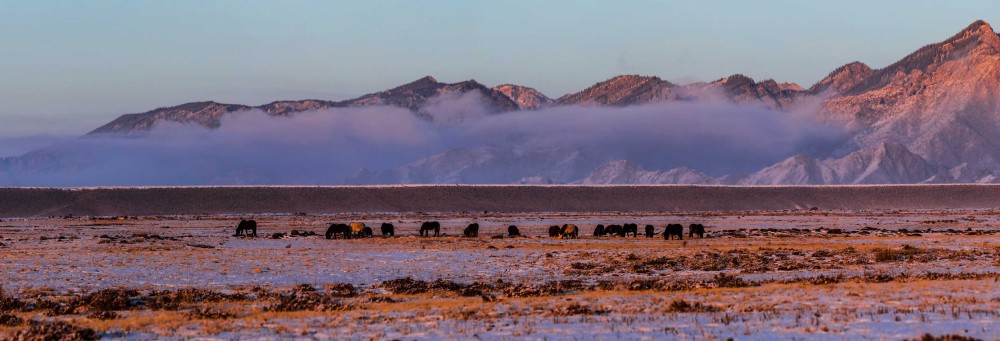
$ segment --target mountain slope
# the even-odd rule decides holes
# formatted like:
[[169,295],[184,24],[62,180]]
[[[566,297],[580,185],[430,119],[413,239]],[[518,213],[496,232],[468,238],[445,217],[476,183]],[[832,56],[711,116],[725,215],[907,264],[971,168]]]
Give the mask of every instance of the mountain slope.
[[666,171],[649,171],[630,161],[624,160],[615,160],[602,165],[596,168],[586,177],[576,182],[580,184],[718,184],[719,181],[700,172],[685,167],[677,168]]
[[126,114],[94,130],[88,134],[117,133],[127,134],[151,130],[157,122],[164,121],[178,122],[184,124],[195,124],[211,128],[218,128],[220,124],[220,118],[227,113],[237,111],[251,110],[248,106],[232,104],[223,104],[210,101],[206,102],[194,102],[172,107],[156,109],[145,113],[135,114]]
[[501,112],[517,110],[521,108],[504,93],[487,87],[473,80],[454,83],[441,83],[429,75],[413,82],[387,90],[362,96],[358,98],[341,102],[345,106],[352,107],[374,105],[387,105],[408,108],[413,111],[418,111],[430,98],[440,95],[471,92],[476,92],[483,96],[486,107],[493,112]]
[[860,150],[837,159],[816,160],[802,155],[794,156],[749,176],[741,182],[748,185],[770,185],[785,184],[806,185],[829,184],[873,184],[918,183],[926,181],[938,173],[934,167],[899,143],[885,142],[877,146]]
[[579,92],[565,95],[555,101],[561,105],[590,105],[613,106],[624,106],[677,99],[673,84],[657,77],[634,75],[621,75],[596,84]]
[[994,170],[1000,168],[1000,105],[997,98],[1000,93],[1000,38],[987,23],[978,21],[941,43],[925,46],[896,63],[875,72],[869,77],[846,90],[844,96],[830,99],[823,104],[827,120],[849,124],[857,129],[858,133],[852,141],[856,148],[868,148],[886,141],[897,141],[928,162],[948,168],[964,163],[977,170]]
[[[475,92],[482,96],[484,106],[491,112],[501,112],[518,110],[522,107],[502,91],[489,88],[473,80],[454,83],[441,83],[432,77],[428,76],[385,91],[364,95],[354,99],[338,102],[312,99],[289,101],[277,101],[256,107],[234,104],[223,104],[209,101],[188,103],[173,107],[155,109],[149,112],[123,115],[109,123],[90,132],[89,134],[136,134],[151,130],[158,122],[167,121],[188,124],[194,124],[214,129],[219,127],[221,117],[228,113],[258,109],[272,116],[288,116],[297,112],[339,107],[354,107],[374,105],[385,105],[403,107],[418,112],[430,98],[441,95]],[[530,88],[520,87],[524,93],[534,92],[540,95],[538,101],[551,100]]]
[[876,72],[866,64],[856,61],[840,67],[836,69],[823,79],[810,87],[809,92],[813,94],[817,94],[825,92],[829,90],[833,91],[837,94],[845,94],[852,88],[873,75]]
[[793,84],[784,83],[780,84],[773,80],[765,80],[760,82],[756,82],[751,78],[740,74],[736,74],[716,81],[715,83],[722,87],[730,100],[735,103],[761,103],[772,109],[779,110],[787,109],[803,91],[797,84]]
[[518,105],[519,109],[524,110],[529,110],[538,109],[552,105],[555,101],[536,90],[532,88],[524,86],[508,84],[493,87],[493,90],[501,93]]

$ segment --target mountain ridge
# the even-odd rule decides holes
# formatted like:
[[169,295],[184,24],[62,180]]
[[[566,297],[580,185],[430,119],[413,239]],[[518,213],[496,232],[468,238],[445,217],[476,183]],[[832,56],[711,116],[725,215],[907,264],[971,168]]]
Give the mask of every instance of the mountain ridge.
[[[424,119],[434,120],[423,111],[428,101],[438,96],[474,93],[490,114],[568,106],[622,107],[655,103],[721,102],[767,108],[779,112],[794,112],[799,107],[813,105],[820,120],[849,128],[851,136],[832,156],[793,155],[750,174],[715,177],[682,166],[666,170],[647,170],[630,160],[595,160],[580,151],[553,148],[542,151],[478,149],[444,151],[393,169],[360,171],[349,183],[438,182],[486,181],[491,173],[506,183],[650,183],[827,184],[996,182],[1000,173],[1000,46],[1000,37],[987,22],[978,20],[946,39],[920,48],[884,68],[874,69],[858,60],[839,66],[807,89],[793,83],[781,83],[772,79],[758,81],[739,73],[708,82],[676,84],[658,77],[634,74],[614,76],[582,90],[553,98],[524,85],[506,84],[490,87],[473,80],[445,84],[430,75],[392,88],[341,101],[315,99],[278,101],[256,106],[202,101],[155,109],[144,113],[126,114],[94,130],[87,135],[116,134],[129,135],[145,133],[164,121],[218,128],[225,114],[259,109],[272,117],[287,117],[303,111],[383,105],[405,108]],[[28,168],[55,160],[56,156],[33,154],[34,159],[5,159],[0,165]]]

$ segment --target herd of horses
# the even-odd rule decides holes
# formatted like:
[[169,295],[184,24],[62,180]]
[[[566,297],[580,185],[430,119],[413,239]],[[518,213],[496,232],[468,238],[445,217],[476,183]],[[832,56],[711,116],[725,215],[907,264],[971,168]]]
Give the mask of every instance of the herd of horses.
[[[371,237],[375,235],[373,229],[362,222],[352,222],[348,224],[334,223],[329,226],[325,234],[325,239],[336,239],[340,237],[344,239]],[[639,227],[634,223],[606,225],[597,224],[592,235],[598,237],[607,236],[638,237]],[[548,228],[549,237],[562,238],[578,238],[580,230],[578,226],[571,224],[563,224],[563,226],[553,225]],[[428,221],[421,224],[419,231],[420,237],[440,237],[441,224],[436,221]],[[235,236],[257,236],[256,220],[241,220],[237,227]],[[684,226],[680,224],[668,224],[661,234],[666,241],[675,238],[682,241]],[[696,235],[700,238],[704,238],[705,228],[703,224],[689,224],[688,229],[688,237],[692,238]],[[471,223],[463,231],[463,237],[479,237],[479,223]],[[390,237],[395,235],[395,226],[390,223],[382,223],[380,227],[382,237]],[[654,225],[647,224],[644,228],[644,237],[653,238],[658,234]],[[521,236],[520,230],[514,225],[509,225],[507,231],[509,237]]]

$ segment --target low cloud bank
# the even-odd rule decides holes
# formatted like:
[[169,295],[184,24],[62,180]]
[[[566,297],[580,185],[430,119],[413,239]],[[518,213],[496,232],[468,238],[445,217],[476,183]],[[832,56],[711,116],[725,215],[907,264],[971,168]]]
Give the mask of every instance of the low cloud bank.
[[[339,185],[362,170],[387,170],[445,152],[490,147],[502,150],[561,149],[578,150],[597,160],[629,159],[651,170],[687,166],[715,176],[738,172],[751,172],[798,153],[825,154],[841,143],[844,135],[839,128],[818,123],[807,115],[776,112],[756,107],[716,103],[669,103],[622,107],[556,107],[543,110],[490,114],[476,94],[435,98],[416,115],[406,109],[383,106],[344,108],[298,113],[291,117],[271,117],[257,110],[226,115],[219,130],[164,122],[142,137],[87,136],[5,161],[7,170],[0,173],[0,184],[14,186],[198,185]],[[547,175],[525,172],[519,176]],[[496,182],[509,182],[509,176]]]

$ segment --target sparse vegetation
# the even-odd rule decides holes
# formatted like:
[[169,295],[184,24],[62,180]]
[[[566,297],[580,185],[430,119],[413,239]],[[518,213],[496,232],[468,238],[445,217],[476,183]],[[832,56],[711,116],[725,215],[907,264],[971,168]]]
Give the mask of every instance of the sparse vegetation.
[[[526,338],[545,335],[547,327],[613,329],[624,334],[653,329],[669,338],[695,338],[728,328],[754,329],[777,320],[790,327],[790,335],[821,333],[852,338],[852,321],[907,322],[925,326],[937,321],[991,321],[1000,302],[967,289],[997,290],[999,275],[985,271],[1000,261],[1000,249],[987,237],[994,233],[978,225],[973,230],[921,229],[922,239],[907,237],[919,230],[898,231],[874,213],[855,216],[831,211],[829,217],[817,214],[789,218],[788,214],[742,212],[739,220],[718,212],[677,216],[713,221],[713,238],[666,242],[661,239],[582,236],[572,241],[535,236],[540,229],[528,223],[517,223],[526,238],[493,240],[487,237],[510,223],[484,224],[481,238],[460,238],[446,223],[440,238],[374,238],[329,241],[317,236],[276,241],[230,238],[231,227],[222,239],[188,228],[156,229],[160,236],[105,227],[89,237],[39,240],[31,231],[13,233],[12,240],[29,239],[28,247],[15,243],[14,252],[34,245],[85,246],[105,255],[125,254],[156,271],[193,266],[208,277],[245,279],[244,286],[199,287],[199,277],[184,278],[192,284],[182,288],[111,286],[84,292],[68,289],[38,273],[15,264],[9,273],[14,290],[0,290],[0,340],[36,327],[33,335],[72,335],[77,329],[108,337],[173,337],[176,330],[193,330],[210,335],[247,335],[248,330],[260,337],[328,337],[320,331],[336,326],[372,338],[404,338],[408,335],[440,336],[443,329],[465,336],[495,332]],[[52,253],[33,251],[36,258],[67,274],[89,265]],[[277,285],[271,279],[298,273],[316,273],[315,281],[299,286]],[[300,237],[311,228],[296,220],[294,224],[269,222],[261,226],[289,226]],[[399,251],[413,254],[359,262],[356,255],[379,255]],[[991,335],[970,331],[939,330],[941,335]],[[948,220],[916,218],[894,212],[897,221]],[[411,220],[392,219],[402,233]],[[994,225],[995,219],[978,219],[967,224]],[[795,222],[779,227],[766,226],[784,219]],[[898,304],[870,306],[879,300],[894,300]],[[101,272],[121,265],[111,262],[101,265]],[[25,282],[39,277],[49,287]],[[253,248],[258,243],[270,243],[268,248]],[[704,332],[683,326],[700,325]],[[19,254],[6,254],[9,259],[18,259]]]
[[667,312],[682,313],[693,313],[716,312],[720,309],[709,305],[704,305],[699,302],[690,303],[682,299],[672,301],[667,309]]
[[17,332],[15,336],[16,340],[47,340],[71,341],[98,340],[98,335],[93,329],[78,327],[65,322],[58,321],[56,322],[45,322],[31,321],[29,329]]

